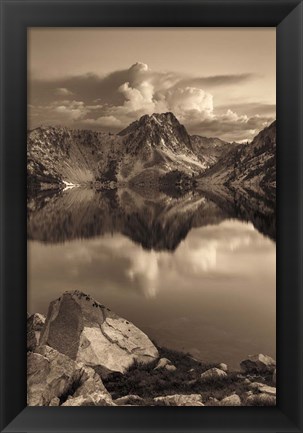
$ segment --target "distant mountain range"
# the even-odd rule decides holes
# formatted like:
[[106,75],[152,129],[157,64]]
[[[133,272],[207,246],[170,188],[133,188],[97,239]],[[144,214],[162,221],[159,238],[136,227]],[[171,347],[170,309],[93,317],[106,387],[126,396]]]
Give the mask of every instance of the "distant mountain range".
[[178,172],[196,179],[203,184],[210,183],[227,185],[240,183],[251,184],[255,187],[267,185],[275,188],[275,169],[276,131],[275,122],[258,134],[250,144],[229,143],[216,138],[207,138],[196,135],[190,136],[184,126],[180,124],[174,114],[169,112],[144,116],[117,134],[98,132],[87,130],[76,130],[60,127],[40,127],[28,132],[28,152],[27,156],[28,184],[29,189],[47,189],[68,187],[77,184],[83,185],[94,184],[101,188],[116,185],[141,185],[152,187],[159,184],[160,180],[169,173]]

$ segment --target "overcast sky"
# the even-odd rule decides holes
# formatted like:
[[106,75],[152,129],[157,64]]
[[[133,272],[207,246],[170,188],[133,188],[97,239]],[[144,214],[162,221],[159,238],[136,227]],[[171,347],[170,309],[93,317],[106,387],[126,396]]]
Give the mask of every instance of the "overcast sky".
[[144,114],[172,111],[191,133],[206,136],[215,136],[228,140],[249,140],[275,118],[276,90],[276,28],[191,28],[165,29],[65,28],[35,28],[28,31],[28,125],[29,129],[42,125],[63,125],[74,128],[85,128],[117,132]]

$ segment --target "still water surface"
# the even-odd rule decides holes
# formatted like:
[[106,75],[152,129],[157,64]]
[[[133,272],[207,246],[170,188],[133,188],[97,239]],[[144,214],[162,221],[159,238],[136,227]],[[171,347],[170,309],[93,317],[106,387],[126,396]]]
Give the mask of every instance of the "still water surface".
[[[148,248],[124,234],[125,230],[106,230],[100,235],[71,238],[57,243],[42,240],[37,236],[29,236],[28,249],[28,308],[30,312],[39,312],[46,314],[49,303],[67,290],[79,289],[90,294],[118,314],[134,323],[159,345],[187,352],[204,361],[228,363],[232,368],[237,368],[241,360],[250,354],[265,353],[275,358],[276,270],[276,253],[275,242],[255,229],[253,223],[237,219],[220,217],[216,223],[192,224],[173,248]],[[183,213],[182,224],[186,220]]]

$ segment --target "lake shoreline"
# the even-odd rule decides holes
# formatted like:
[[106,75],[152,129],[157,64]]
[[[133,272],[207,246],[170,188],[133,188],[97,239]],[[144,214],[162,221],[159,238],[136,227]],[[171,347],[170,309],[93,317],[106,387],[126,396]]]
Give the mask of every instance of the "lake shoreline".
[[27,320],[28,378],[28,404],[35,406],[63,405],[74,406],[95,405],[180,406],[271,406],[276,404],[276,362],[268,356],[262,354],[251,356],[242,361],[238,372],[229,371],[227,364],[203,363],[188,354],[156,346],[142,331],[126,319],[120,317],[88,294],[76,290],[65,292],[57,299],[50,303],[47,317],[37,313],[30,315]]

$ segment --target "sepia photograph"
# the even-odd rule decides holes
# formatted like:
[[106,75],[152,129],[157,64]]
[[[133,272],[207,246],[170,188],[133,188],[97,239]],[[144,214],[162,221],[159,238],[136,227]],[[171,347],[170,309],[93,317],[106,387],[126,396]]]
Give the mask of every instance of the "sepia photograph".
[[276,148],[276,27],[126,28],[31,27],[27,34],[27,406],[276,406]]

